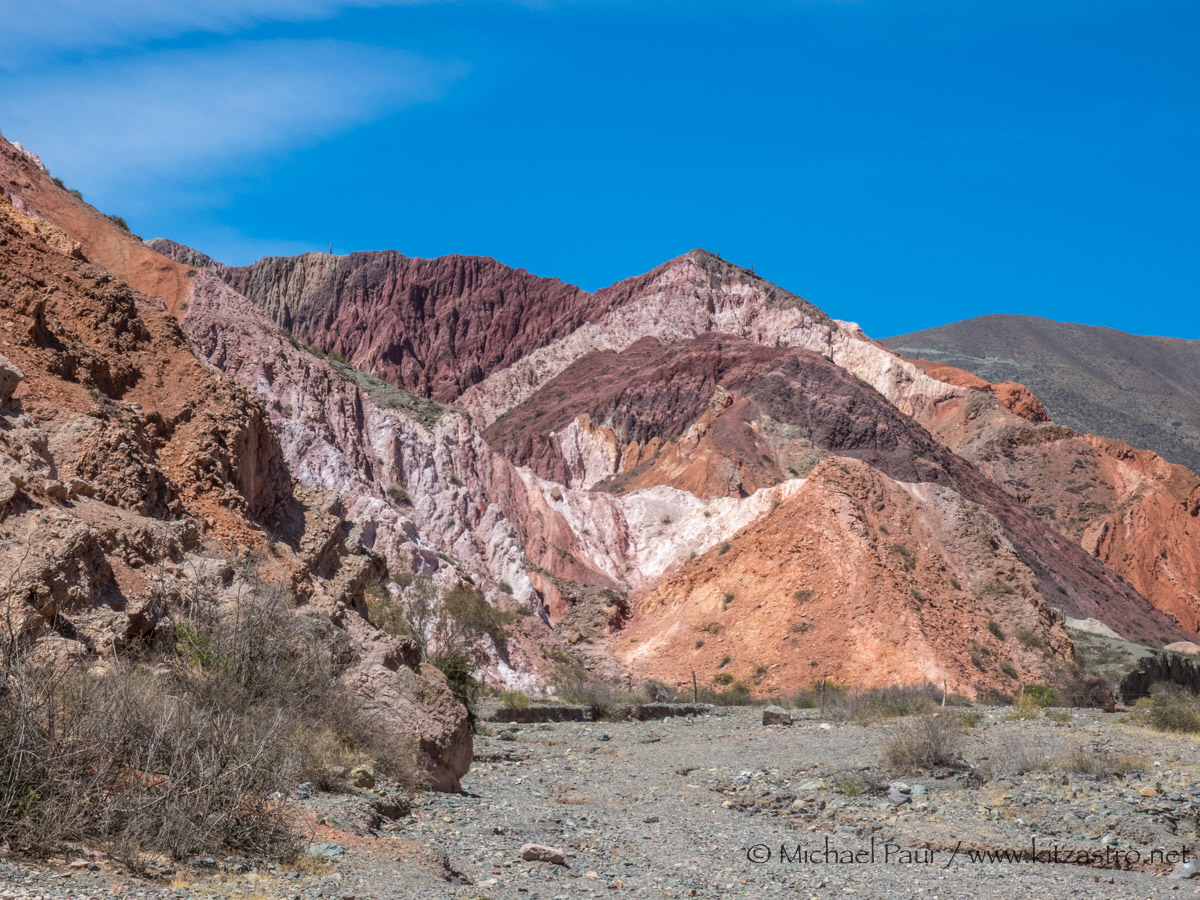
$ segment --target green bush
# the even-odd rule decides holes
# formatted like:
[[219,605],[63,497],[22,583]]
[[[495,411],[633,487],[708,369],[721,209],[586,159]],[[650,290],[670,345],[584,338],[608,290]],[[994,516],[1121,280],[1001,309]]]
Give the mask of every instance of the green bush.
[[905,571],[910,571],[916,566],[916,561],[915,554],[905,545],[898,543],[893,543],[889,548],[891,553],[898,555],[901,559]]
[[1006,638],[1005,634],[1000,625],[994,619],[987,622],[987,627],[991,634],[1001,641],[1004,641]]
[[1176,689],[1157,686],[1153,696],[1153,706],[1149,709],[1148,723],[1157,730],[1187,733],[1200,733],[1200,697]]
[[1028,697],[1037,705],[1043,707],[1048,707],[1054,705],[1057,699],[1055,692],[1050,686],[1038,683],[1033,683],[1024,686],[1023,690],[1024,694]]
[[519,690],[505,690],[500,692],[499,699],[501,705],[508,709],[519,710],[527,709],[530,705],[530,699],[525,693]]

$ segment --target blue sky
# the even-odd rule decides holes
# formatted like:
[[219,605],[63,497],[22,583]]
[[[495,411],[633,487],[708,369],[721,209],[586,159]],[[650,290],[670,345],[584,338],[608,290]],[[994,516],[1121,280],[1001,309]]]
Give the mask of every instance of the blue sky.
[[39,0],[0,0],[0,132],[39,153],[53,172],[105,211],[121,213],[142,236],[170,236],[236,265],[271,253],[389,248],[420,257],[473,252],[595,289],[700,245],[742,264],[881,337],[991,312],[1029,313],[1141,332],[1200,338],[1200,52],[1200,5],[1192,0],[745,0],[741,2],[598,0],[395,2],[384,0]]

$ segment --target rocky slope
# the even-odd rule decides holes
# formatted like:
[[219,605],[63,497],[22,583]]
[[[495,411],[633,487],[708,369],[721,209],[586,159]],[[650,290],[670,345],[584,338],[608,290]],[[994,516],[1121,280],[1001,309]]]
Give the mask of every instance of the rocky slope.
[[[471,739],[464,710],[440,677],[421,666],[409,646],[387,637],[365,622],[364,587],[385,575],[383,560],[364,546],[362,530],[348,523],[339,496],[297,483],[266,411],[253,393],[199,360],[162,298],[139,292],[114,275],[108,264],[160,289],[177,265],[156,255],[53,183],[26,155],[0,140],[0,531],[0,570],[5,571],[2,638],[30,641],[45,658],[90,660],[121,650],[136,642],[170,640],[173,619],[185,608],[227,609],[252,583],[280,584],[300,602],[298,613],[349,647],[342,678],[356,691],[365,712],[419,740],[433,785],[453,790],[471,762]],[[70,234],[33,210],[46,211],[79,230]]]
[[[1122,441],[1079,433],[1059,424],[1025,420],[979,396],[964,405],[946,405],[925,423],[949,445],[1007,491],[1028,510],[1083,547],[1194,634],[1200,627],[1200,477],[1182,466],[1171,464],[1151,451],[1137,450]],[[974,387],[982,393],[1021,397],[1017,409],[1028,409],[1032,402],[1020,392],[982,382]],[[929,370],[955,383],[981,381],[973,375],[942,365]]]
[[[823,674],[861,684],[938,679],[969,695],[1061,673],[1072,655],[1058,618],[1100,619],[1128,638],[1158,641],[1186,638],[1191,603],[1179,586],[1196,584],[1185,553],[1168,550],[1161,565],[1150,554],[1168,533],[1187,548],[1190,487],[1168,472],[1142,475],[1136,494],[1128,470],[1106,467],[1110,481],[1124,477],[1104,528],[1066,527],[1024,496],[1019,483],[1059,479],[1058,462],[1084,453],[1076,434],[1046,460],[1005,468],[986,448],[1028,432],[1044,445],[1057,439],[1038,398],[1017,382],[994,385],[963,372],[910,362],[797,297],[709,253],[697,250],[594,294],[481,258],[415,260],[390,252],[264,260],[242,270],[224,267],[189,249],[161,239],[152,244],[185,268],[189,293],[173,307],[197,354],[248,389],[265,408],[288,469],[304,486],[339,494],[367,549],[385,557],[397,590],[414,574],[479,583],[491,602],[522,617],[508,653],[494,653],[484,669],[492,680],[533,688],[564,650],[610,672],[615,659],[645,674],[673,678],[692,670],[755,679],[763,690]],[[1083,510],[1063,497],[1062,516],[1079,519]],[[797,595],[810,605],[797,619]]]
[[[988,658],[988,621],[996,617],[1023,632],[1029,643],[1008,648],[1023,677],[1037,679],[1055,668],[1045,648],[1067,658],[1067,640],[1041,633],[1037,621],[1052,629],[1058,608],[1071,615],[1100,610],[1147,638],[1177,632],[1135,594],[1058,535],[866,385],[818,354],[710,332],[689,342],[665,345],[647,337],[623,351],[587,354],[484,433],[494,447],[549,481],[562,483],[560,509],[586,505],[590,516],[576,516],[576,532],[597,516],[598,494],[614,494],[627,511],[637,497],[687,495],[755,509],[728,542],[693,543],[695,510],[659,502],[660,520],[650,523],[655,545],[672,564],[664,568],[633,559],[632,572],[610,571],[613,586],[631,591],[635,605],[629,645],[621,635],[618,655],[647,673],[673,681],[696,670],[703,678],[770,670],[758,679],[763,690],[803,681],[815,664],[854,684],[943,679],[965,693],[1005,684],[998,655]],[[851,457],[864,461],[869,477],[831,489],[829,473],[845,471]],[[917,642],[895,632],[912,607],[927,616]],[[820,552],[800,557],[799,523],[816,523]],[[854,504],[846,516],[825,522],[820,514],[849,498]],[[1037,403],[1027,392],[1006,391],[1024,406]],[[883,564],[869,565],[854,555],[866,535],[864,555]],[[886,497],[904,501],[881,519]],[[923,575],[916,562],[931,555],[932,570]],[[830,657],[828,647],[844,641],[849,648]],[[797,594],[806,595],[805,615],[798,616]],[[571,546],[575,559],[588,554],[587,545]],[[856,629],[848,628],[844,616],[853,607]],[[726,656],[742,663],[727,669]],[[749,597],[741,606],[726,598]]]
[[1054,321],[1034,316],[990,315],[886,339],[883,343],[903,354],[965,369],[993,383],[1013,379],[1029,386],[1044,402],[1055,421],[1075,429],[1125,441],[1134,446],[1150,449],[1171,461],[1200,472],[1200,341],[1124,333],[1113,329]]
[[[777,509],[661,582],[641,603],[630,627],[617,644],[622,659],[671,684],[689,682],[692,671],[705,683],[728,676],[770,693],[820,677],[857,685],[934,683],[973,697],[986,690],[1011,691],[1015,681],[1053,681],[1070,655],[1070,642],[1039,588],[1039,580],[989,512],[951,488],[930,483],[900,483],[862,462],[834,458],[818,464],[801,489]],[[1003,622],[1004,635],[988,632],[989,621]]]
[[[1030,639],[1033,648],[1011,653],[1021,677],[1043,677],[1070,655],[1066,642],[1038,632],[1035,621],[1052,629],[1050,607],[1081,618],[1100,614],[1142,639],[1184,634],[1130,588],[1040,522],[907,418],[959,418],[983,385],[935,378],[865,338],[853,324],[832,322],[812,306],[701,250],[596,294],[591,320],[559,338],[542,330],[511,366],[499,360],[455,398],[485,424],[489,463],[454,466],[466,492],[485,494],[506,526],[523,554],[510,557],[525,577],[505,580],[521,598],[528,582],[534,604],[582,650],[601,644],[615,630],[619,657],[649,673],[642,660],[688,659],[687,654],[627,653],[621,629],[632,614],[636,634],[673,628],[652,611],[677,607],[693,619],[692,596],[729,593],[710,583],[732,558],[697,576],[698,558],[738,544],[737,532],[787,535],[791,518],[774,510],[784,503],[820,503],[824,483],[807,486],[803,476],[822,460],[837,455],[863,458],[892,486],[938,484],[945,488],[911,503],[923,542],[942,547],[933,576],[896,583],[874,573],[887,603],[875,603],[872,622],[880,636],[914,596],[935,597],[929,609],[967,607],[957,627],[975,638],[949,643],[936,634],[923,644],[877,638],[862,663],[836,673],[861,683],[937,675],[968,692],[1006,684],[997,656],[987,663],[985,625],[998,608]],[[337,295],[286,301],[285,278],[318,265],[317,255],[294,261],[265,260],[257,273],[271,273],[267,310],[287,321],[290,309],[323,308],[326,322],[337,322]],[[774,575],[753,587],[768,618],[777,617],[794,592],[794,574],[763,553],[755,561]],[[953,546],[947,508],[982,516],[1003,539]],[[994,405],[1038,422],[1046,417],[1036,398],[1018,384],[993,389]],[[463,368],[449,342],[423,371],[415,361],[402,382],[416,387]],[[784,647],[763,647],[767,658],[785,660],[797,643],[820,649],[829,639],[810,624]],[[356,333],[373,333],[383,313],[355,299]],[[950,571],[991,574],[966,590],[951,586],[964,580]],[[825,629],[836,628],[837,602],[832,609],[813,608]],[[325,336],[325,344],[364,361],[371,355]],[[252,276],[217,267],[212,273],[228,281]],[[475,571],[499,577],[477,553]],[[461,287],[451,279],[448,289],[462,310]],[[801,677],[796,667],[787,663],[780,677]]]
[[443,401],[452,401],[491,372],[514,363],[533,350],[598,317],[609,301],[553,279],[540,278],[484,257],[451,256],[430,260],[409,258],[393,251],[352,253],[344,257],[312,252],[295,258],[268,258],[245,268],[217,268],[221,277],[297,338],[341,355],[351,364],[397,386]]

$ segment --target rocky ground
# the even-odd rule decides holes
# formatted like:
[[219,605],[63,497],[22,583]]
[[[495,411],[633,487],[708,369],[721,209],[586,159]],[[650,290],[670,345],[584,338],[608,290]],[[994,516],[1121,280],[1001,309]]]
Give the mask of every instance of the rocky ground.
[[[300,864],[271,867],[231,858],[206,860],[153,881],[140,880],[88,855],[43,866],[0,856],[0,898],[168,897],[179,898],[460,898],[921,896],[926,897],[1182,897],[1200,894],[1200,881],[1166,877],[1173,864],[1149,860],[1152,852],[1199,854],[1200,762],[1195,738],[1152,732],[1128,716],[1077,710],[1069,721],[1009,721],[1007,709],[981,708],[978,722],[967,730],[962,754],[971,767],[898,777],[884,770],[880,750],[898,722],[864,725],[825,722],[818,711],[799,712],[792,726],[763,726],[761,709],[738,708],[693,718],[638,722],[490,725],[477,742],[477,761],[463,782],[465,794],[425,794],[409,814],[385,787],[338,795],[301,791],[295,802],[312,853]],[[1087,852],[1101,864],[980,860],[980,851],[1028,851],[1036,840],[1037,852]],[[1057,761],[1078,750],[1090,760],[1124,760],[1122,775],[1090,776],[1064,773]],[[563,849],[566,865],[521,860],[521,847],[528,841]],[[819,854],[802,862],[797,850]],[[842,861],[824,861],[830,848]]]

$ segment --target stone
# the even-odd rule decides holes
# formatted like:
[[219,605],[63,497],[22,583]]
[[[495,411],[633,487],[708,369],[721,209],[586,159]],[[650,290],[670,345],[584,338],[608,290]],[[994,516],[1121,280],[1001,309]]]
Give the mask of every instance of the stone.
[[1169,878],[1178,879],[1189,879],[1197,877],[1200,873],[1200,861],[1193,860],[1191,861],[1178,863],[1168,875]]
[[904,804],[910,802],[911,798],[909,794],[892,789],[889,793],[887,799],[894,806],[899,806]]
[[350,769],[348,776],[351,785],[357,788],[367,789],[375,786],[376,780],[375,772],[371,766],[363,764],[364,765],[358,765]]
[[328,859],[343,855],[345,851],[340,845],[329,843],[331,844],[315,844],[308,847],[306,853],[310,856]]
[[12,396],[16,388],[25,376],[22,370],[0,353],[0,405],[6,404]]
[[72,477],[67,483],[71,497],[85,496],[90,497],[94,495],[95,491],[90,483],[77,477]]
[[565,854],[561,849],[533,843],[527,843],[521,846],[520,854],[522,859],[528,861],[540,861],[560,865],[565,863]]
[[793,720],[790,714],[780,706],[769,706],[764,709],[762,716],[762,725],[767,726],[777,725],[788,726],[793,725]]

